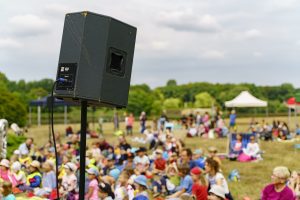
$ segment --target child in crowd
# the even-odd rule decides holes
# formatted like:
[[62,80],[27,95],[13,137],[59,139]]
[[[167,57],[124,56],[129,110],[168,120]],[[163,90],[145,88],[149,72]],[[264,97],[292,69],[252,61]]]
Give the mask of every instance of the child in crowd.
[[134,198],[132,199],[135,200],[147,200],[149,199],[147,191],[148,188],[147,183],[147,179],[144,175],[140,175],[136,177],[134,181],[135,191],[136,194]]
[[64,169],[65,167],[65,173],[67,173],[63,176],[60,190],[61,196],[67,198],[72,196],[74,197],[76,192],[77,182],[77,178],[75,174],[77,169],[76,165],[73,163],[69,162],[65,164]]
[[98,193],[98,182],[97,178],[99,174],[98,170],[95,168],[91,168],[87,170],[88,177],[89,181],[88,191],[86,195],[86,199],[91,200],[99,200]]
[[40,162],[36,161],[32,161],[29,167],[29,173],[27,177],[26,185],[19,187],[20,190],[25,191],[32,191],[37,188],[40,188],[42,183],[42,176],[40,172]]
[[11,168],[12,170],[12,175],[14,180],[15,178],[16,183],[16,187],[21,186],[26,184],[26,176],[25,172],[21,169],[21,165],[20,162],[17,161],[13,163]]
[[154,174],[163,174],[166,168],[166,160],[164,160],[162,156],[163,152],[161,149],[157,149],[155,152],[155,155],[156,159],[154,160],[153,173]]
[[204,169],[205,165],[205,157],[203,157],[203,151],[200,149],[196,149],[193,153],[193,158],[195,166],[200,167],[202,169]]
[[150,161],[148,157],[148,156],[145,155],[146,151],[147,150],[143,147],[141,147],[136,151],[137,155],[134,159],[134,163],[136,167],[135,172],[138,174],[142,174],[147,172],[145,171],[147,171],[149,167]]
[[99,185],[99,198],[102,200],[114,200],[115,198],[115,197],[114,193],[113,193],[110,185],[104,182],[101,182]]
[[49,160],[48,160],[44,163],[43,164],[43,172],[44,170],[42,181],[42,188],[40,189],[36,189],[34,193],[37,196],[41,196],[41,197],[50,195],[51,192],[57,187],[56,184],[56,178],[54,170],[54,165],[53,161]]
[[10,182],[14,181],[12,179],[12,175],[9,169],[10,169],[10,164],[9,160],[5,159],[2,159],[0,163],[0,178],[2,181],[6,181]]
[[13,193],[12,192],[12,183],[10,182],[5,181],[3,184],[2,188],[2,192],[1,190],[3,196],[2,199],[5,200],[14,200],[16,199]]
[[207,184],[205,179],[200,168],[198,167],[196,167],[191,170],[191,175],[193,182],[192,189],[192,193],[196,198],[196,200],[207,200]]
[[182,163],[184,164],[179,165],[178,169],[179,173],[178,173],[181,178],[180,185],[177,187],[175,189],[173,194],[168,197],[170,198],[177,198],[181,196],[182,194],[186,193],[191,194],[192,190],[193,181],[190,175],[189,174],[190,168],[188,164],[186,163]]
[[115,196],[115,200],[122,200],[128,197],[126,189],[127,187],[127,182],[129,178],[129,173],[127,171],[123,171],[120,175],[116,185],[115,192],[114,191]]
[[221,159],[217,156],[217,154],[218,151],[216,147],[210,147],[208,148],[209,158],[211,158],[217,162],[218,162],[220,168],[222,165]]

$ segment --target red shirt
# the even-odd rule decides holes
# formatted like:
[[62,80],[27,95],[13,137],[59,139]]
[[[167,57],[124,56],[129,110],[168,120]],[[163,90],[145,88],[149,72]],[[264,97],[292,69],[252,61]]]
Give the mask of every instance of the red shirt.
[[196,196],[196,200],[207,200],[208,193],[207,192],[207,187],[199,184],[198,183],[194,183],[192,186],[192,194]]
[[155,167],[156,169],[161,170],[165,170],[166,166],[166,162],[162,157],[161,159],[157,159],[154,161]]

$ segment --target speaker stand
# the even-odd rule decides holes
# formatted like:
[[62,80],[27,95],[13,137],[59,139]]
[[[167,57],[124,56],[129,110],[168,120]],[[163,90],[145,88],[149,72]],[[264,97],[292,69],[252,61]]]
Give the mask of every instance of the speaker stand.
[[85,175],[86,157],[86,142],[87,124],[87,101],[83,100],[82,102],[81,100],[81,120],[80,139],[80,169],[79,196],[79,200],[84,200],[85,194]]

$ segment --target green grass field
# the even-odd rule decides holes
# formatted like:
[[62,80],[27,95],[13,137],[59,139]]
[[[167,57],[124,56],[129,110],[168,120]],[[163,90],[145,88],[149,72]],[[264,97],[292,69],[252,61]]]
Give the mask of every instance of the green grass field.
[[[230,171],[234,169],[238,169],[241,176],[241,182],[230,182],[229,185],[231,191],[235,199],[241,199],[246,196],[248,196],[252,199],[259,199],[262,188],[270,182],[273,167],[281,165],[286,166],[291,170],[300,170],[300,151],[295,152],[294,147],[295,142],[282,143],[278,142],[268,142],[260,141],[261,149],[266,152],[263,156],[264,160],[256,163],[242,163],[225,160],[224,158],[222,168],[225,176],[227,177]],[[212,140],[199,138],[185,138],[185,130],[178,130],[174,132],[176,136],[183,139],[187,146],[193,149],[197,148],[201,148],[205,150],[210,146],[216,146],[219,150],[219,152],[225,152],[227,145],[227,139],[216,139]],[[44,144],[48,139],[48,126],[42,126],[40,127],[31,127],[26,135],[34,138],[37,145],[40,146]],[[112,134],[112,123],[105,123],[103,127],[104,133],[104,137],[112,144],[116,144],[118,138]],[[240,132],[246,131],[251,118],[245,118],[237,120],[238,130]],[[55,130],[59,132],[63,135],[66,127],[63,125],[55,125]],[[138,122],[134,128],[135,132],[134,136],[139,136],[138,129]],[[288,121],[288,117],[276,117],[276,120],[281,120]],[[79,124],[71,124],[74,130],[79,130]],[[292,130],[294,129],[295,121],[300,119],[292,119]],[[275,119],[271,117],[265,121],[271,122]],[[130,143],[134,146],[140,146],[140,144]],[[257,118],[260,123],[263,118]],[[124,124],[121,124],[121,129],[124,129]],[[87,145],[93,140],[89,139]],[[89,128],[93,128],[92,123]],[[95,128],[97,128],[98,124],[95,124]],[[127,139],[130,142],[130,138]]]

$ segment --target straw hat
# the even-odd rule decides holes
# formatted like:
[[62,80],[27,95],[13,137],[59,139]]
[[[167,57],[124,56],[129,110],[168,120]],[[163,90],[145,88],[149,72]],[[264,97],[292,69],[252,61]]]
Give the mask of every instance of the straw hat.
[[31,162],[30,166],[37,168],[39,171],[40,167],[40,162],[35,160]]

